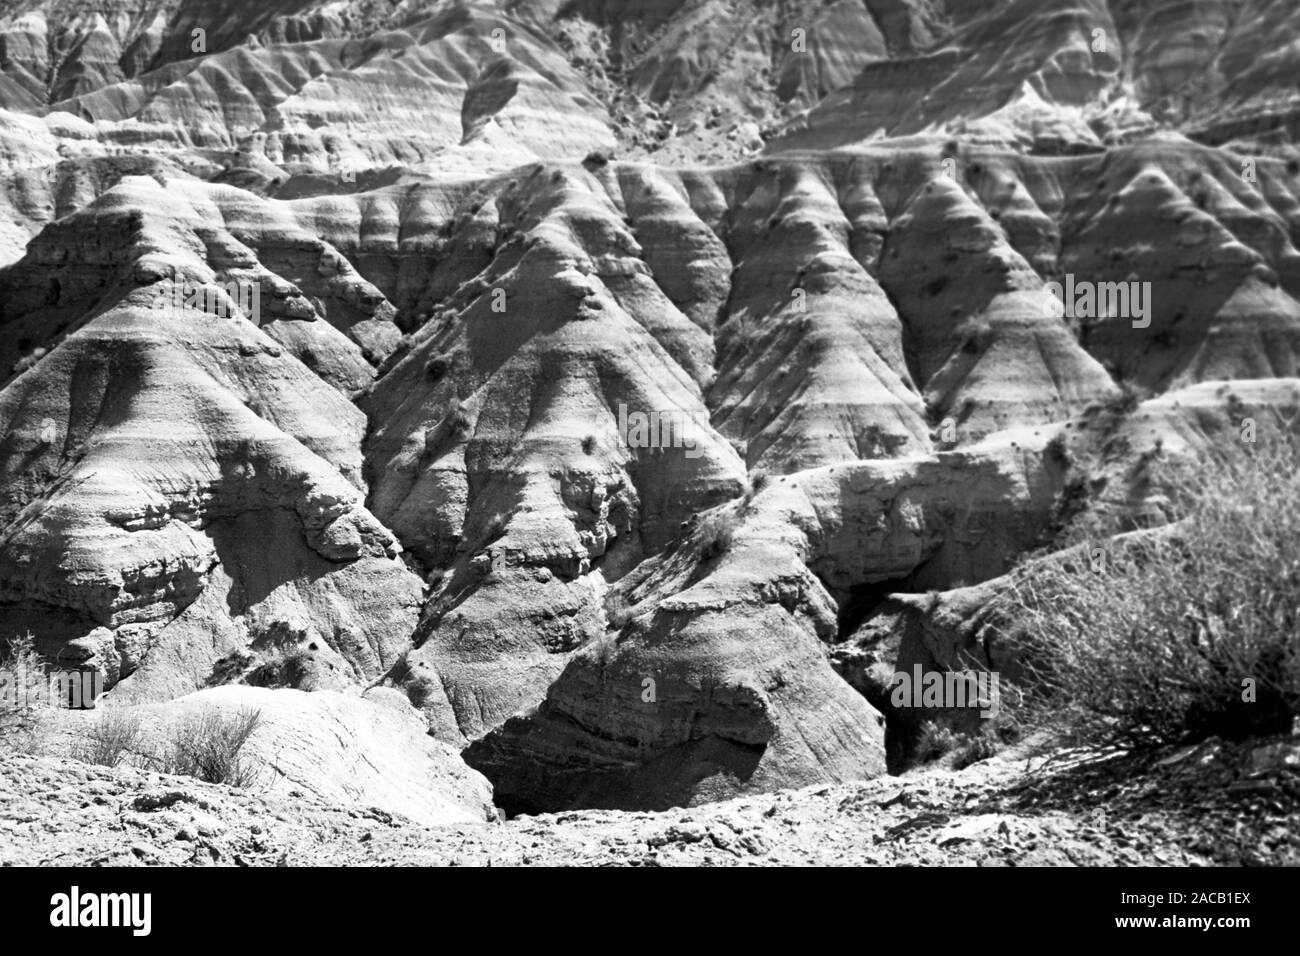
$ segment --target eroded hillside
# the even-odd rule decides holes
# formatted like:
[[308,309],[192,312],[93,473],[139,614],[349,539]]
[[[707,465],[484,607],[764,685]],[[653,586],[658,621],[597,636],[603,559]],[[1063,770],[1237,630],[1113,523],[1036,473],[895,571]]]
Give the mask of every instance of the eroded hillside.
[[[1123,532],[1163,521],[1162,470],[1208,448],[1240,448],[1244,420],[1262,437],[1292,430],[1300,411],[1300,95],[1294,61],[1300,16],[1289,2],[1014,1],[647,2],[628,12],[600,2],[105,2],[97,5],[7,2],[0,13],[0,635],[30,630],[45,657],[103,671],[116,698],[159,702],[248,676],[275,654],[306,653],[310,688],[354,693],[380,683],[402,689],[438,740],[461,749],[508,809],[655,808],[876,776],[886,771],[886,715],[873,665],[946,666],[979,643],[978,608],[1016,562],[1076,543],[1081,511]],[[1125,288],[1124,309],[1060,303],[1053,288]],[[670,429],[630,438],[649,414]]]

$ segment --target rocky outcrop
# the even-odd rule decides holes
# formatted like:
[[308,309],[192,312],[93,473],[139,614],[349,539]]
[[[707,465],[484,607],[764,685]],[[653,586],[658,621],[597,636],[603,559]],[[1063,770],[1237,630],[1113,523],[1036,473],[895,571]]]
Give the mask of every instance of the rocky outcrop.
[[465,759],[493,781],[499,803],[508,810],[534,812],[579,806],[664,808],[816,783],[870,778],[884,771],[882,722],[877,712],[832,674],[816,642],[778,606],[740,603],[701,609],[686,595],[616,637],[603,638],[574,656],[538,708],[515,717],[465,750]]
[[[87,661],[113,681],[138,671],[134,689],[173,694],[204,680],[215,660],[281,618],[303,623],[313,639],[335,648],[348,660],[355,680],[374,676],[392,663],[413,627],[422,589],[396,558],[401,545],[365,508],[359,468],[364,415],[238,311],[224,315],[176,305],[165,282],[129,286],[123,282],[105,289],[114,304],[79,327],[0,393],[3,534],[0,538],[0,611],[7,631],[30,629],[51,659],[98,627],[114,632]],[[151,277],[144,257],[136,262],[135,282]]]
[[553,811],[574,806],[665,806],[694,803],[763,789],[867,778],[881,772],[885,762],[883,723],[875,709],[831,673],[823,644],[837,640],[838,605],[850,605],[856,585],[895,580],[922,589],[932,581],[987,578],[1035,540],[1047,522],[1058,483],[1037,458],[1045,438],[1023,450],[1010,445],[939,458],[823,469],[773,481],[748,503],[724,507],[704,517],[679,546],[643,564],[621,581],[608,602],[628,623],[574,655],[537,708],[515,717],[465,749],[466,759],[491,779],[504,806]]

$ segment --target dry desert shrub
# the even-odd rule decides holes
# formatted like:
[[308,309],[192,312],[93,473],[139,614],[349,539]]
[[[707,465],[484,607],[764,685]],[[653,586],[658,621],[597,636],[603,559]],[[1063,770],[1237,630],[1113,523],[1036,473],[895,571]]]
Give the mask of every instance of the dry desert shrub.
[[385,682],[405,692],[412,706],[421,710],[438,689],[437,680],[420,665],[411,665],[408,651],[402,654],[390,670]]
[[245,680],[249,685],[259,687],[304,689],[310,678],[313,661],[310,651],[302,647],[274,647],[261,654],[259,662],[247,675]]
[[1234,739],[1289,730],[1300,707],[1300,450],[1293,442],[1277,442],[1243,455],[1215,457],[1179,474],[1170,485],[1177,521],[1171,526],[1121,541],[1111,539],[1090,549],[1081,562],[1042,561],[1016,575],[1013,586],[1000,598],[1003,635],[1017,647],[1029,678],[1026,720],[1052,725],[1077,742],[1135,747],[1155,746],[1219,736]]
[[189,715],[177,725],[166,748],[153,760],[160,772],[194,777],[209,783],[219,783],[237,787],[251,787],[257,780],[257,771],[242,759],[241,752],[261,722],[261,710],[242,708],[231,715],[209,708]]
[[939,759],[956,749],[960,744],[960,735],[951,728],[934,721],[926,721],[921,727],[911,757],[920,764],[929,763]]
[[916,739],[907,752],[904,763],[908,766],[931,763],[946,758],[953,769],[958,770],[993,757],[1021,739],[1022,729],[1016,717],[1008,711],[1003,711],[998,717],[983,721],[976,729],[961,729],[939,720],[927,720],[920,726]]
[[34,639],[30,633],[9,638],[0,654],[0,752],[36,753],[42,749],[48,715],[47,679],[44,664],[34,647]]
[[131,757],[140,754],[143,730],[140,718],[133,710],[121,707],[106,707],[101,715],[86,731],[83,737],[74,744],[72,751],[73,757],[84,762],[114,768]]
[[739,513],[728,506],[707,515],[701,520],[699,531],[700,553],[701,560],[705,562],[715,560],[729,551],[733,543],[736,528],[739,523]]

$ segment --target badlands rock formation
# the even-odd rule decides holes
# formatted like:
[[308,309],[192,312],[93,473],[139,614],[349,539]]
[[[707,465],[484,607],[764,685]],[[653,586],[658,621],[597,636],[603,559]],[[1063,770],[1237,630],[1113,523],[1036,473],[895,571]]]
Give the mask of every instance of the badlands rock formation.
[[[1266,435],[1291,430],[1300,410],[1300,99],[1296,9],[1271,0],[1139,0],[578,2],[106,0],[95,9],[25,0],[0,7],[0,638],[29,630],[48,660],[101,670],[115,699],[165,709],[267,680],[268,735],[335,720],[367,690],[405,696],[435,741],[379,724],[365,738],[433,760],[473,795],[479,770],[507,811],[594,807],[659,808],[880,775],[915,722],[884,705],[879,682],[899,664],[944,669],[980,643],[980,612],[1021,559],[1047,559],[1097,526],[1116,534],[1161,522],[1159,478],[1169,461],[1237,443],[1247,417]],[[1060,301],[1053,289],[1123,285],[1126,307]],[[423,782],[392,769],[407,806]]]

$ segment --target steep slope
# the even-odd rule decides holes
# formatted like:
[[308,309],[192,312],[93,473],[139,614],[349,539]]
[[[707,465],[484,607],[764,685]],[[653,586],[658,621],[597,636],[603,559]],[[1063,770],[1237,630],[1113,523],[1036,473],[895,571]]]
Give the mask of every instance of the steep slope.
[[[601,633],[602,563],[614,574],[662,546],[694,511],[740,493],[745,473],[734,452],[709,426],[698,382],[689,373],[706,374],[712,345],[702,330],[678,311],[650,279],[638,247],[600,183],[583,170],[547,172],[537,168],[513,190],[508,186],[476,214],[492,209],[497,233],[509,235],[485,270],[459,287],[445,311],[413,335],[410,350],[378,382],[362,404],[382,423],[367,448],[374,478],[374,508],[430,566],[444,569],[407,665],[418,678],[423,667],[437,675],[434,695],[426,701],[441,735],[479,734],[539,697],[561,666],[563,653]],[[625,420],[651,411],[680,417],[677,448],[639,447],[628,443]]]
[[1294,85],[1295,39],[1300,22],[1292,5],[1266,0],[1228,0],[1190,6],[1181,0],[1015,0],[1009,3],[948,4],[948,29],[927,43],[887,59],[866,63],[854,80],[831,93],[769,140],[769,150],[840,147],[882,136],[902,136],[929,130],[948,130],[980,141],[1013,144],[1038,152],[1073,153],[1143,136],[1160,127],[1176,129],[1197,140],[1215,145],[1236,139],[1294,140],[1300,97]]
[[[203,681],[218,656],[287,621],[306,643],[329,645],[359,680],[390,665],[413,627],[421,586],[395,559],[401,545],[365,510],[359,445],[367,426],[363,414],[252,322],[213,279],[187,271],[189,287],[209,290],[198,307],[177,303],[174,280],[161,278],[164,267],[185,269],[200,260],[169,252],[181,248],[176,219],[152,218],[136,204],[162,195],[153,179],[124,183],[63,233],[109,247],[108,235],[123,235],[135,261],[72,261],[64,271],[74,306],[38,306],[15,319],[47,333],[80,322],[35,363],[0,392],[3,545],[0,558],[6,632],[31,628],[50,658],[71,656],[102,668],[111,681],[140,669],[133,687],[163,682],[154,694]],[[103,305],[71,321],[89,302],[80,289],[95,289]],[[28,260],[6,276],[8,282],[35,267]]]
[[847,604],[856,586],[893,580],[919,590],[940,581],[974,580],[994,574],[1038,537],[1048,519],[1061,474],[1039,458],[1045,437],[1026,447],[1010,444],[926,459],[825,468],[774,481],[752,499],[705,515],[677,547],[641,565],[617,585],[629,621],[620,630],[574,655],[537,710],[520,715],[466,749],[466,760],[492,780],[502,806],[538,811],[583,806],[665,806],[719,799],[746,792],[872,777],[885,767],[883,719],[830,672],[821,642],[836,640],[838,603]]

